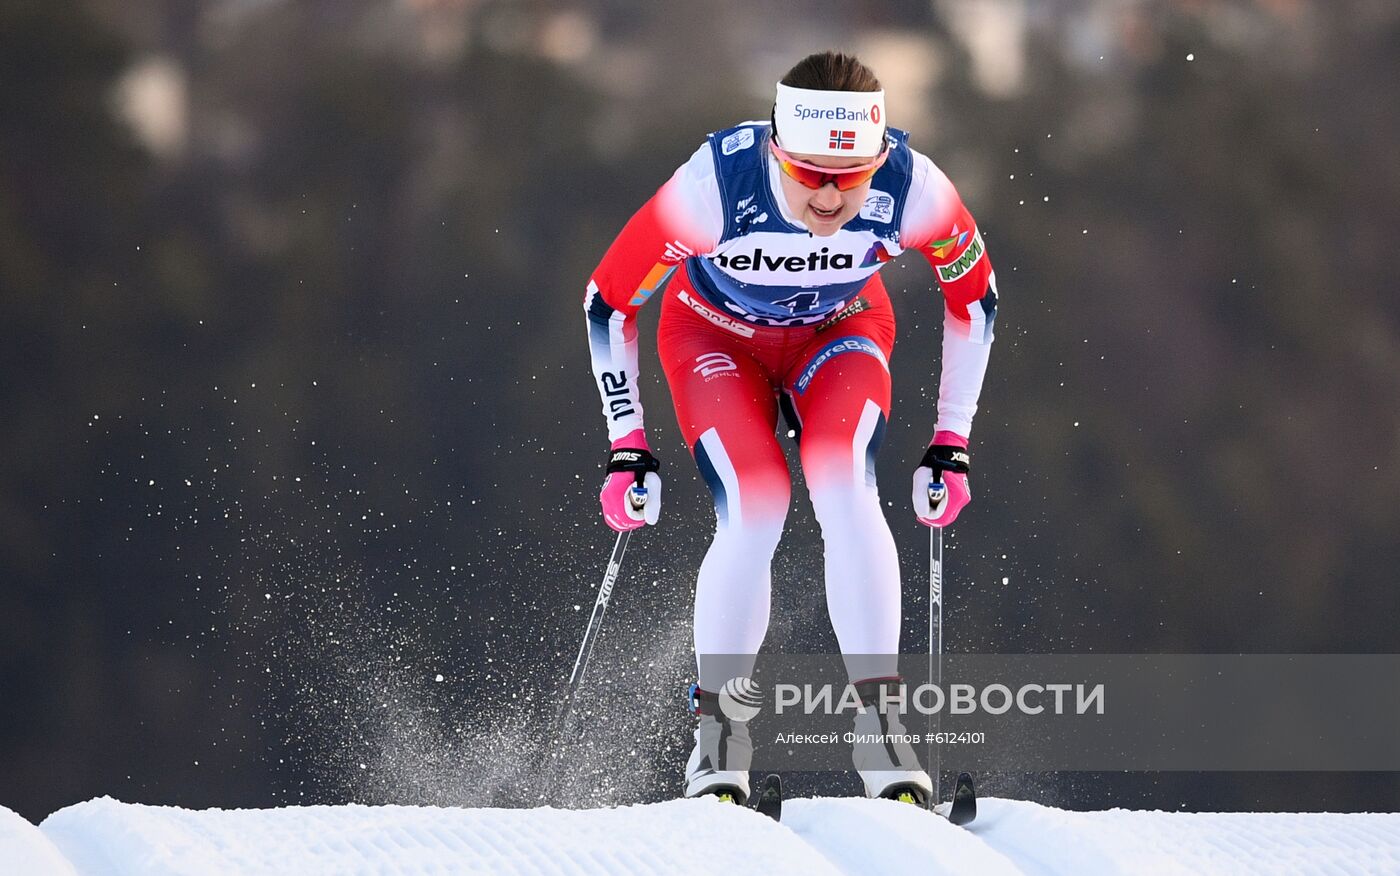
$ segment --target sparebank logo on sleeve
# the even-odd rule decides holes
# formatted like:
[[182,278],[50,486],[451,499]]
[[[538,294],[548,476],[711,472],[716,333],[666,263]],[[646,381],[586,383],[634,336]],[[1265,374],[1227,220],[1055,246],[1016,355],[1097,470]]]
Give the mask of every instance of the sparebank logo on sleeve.
[[729,155],[750,147],[755,143],[754,129],[746,128],[727,136],[722,142],[721,147],[722,154]]
[[983,257],[985,250],[979,230],[974,233],[971,241],[958,258],[949,264],[937,266],[937,272],[941,282],[952,282],[967,274],[977,263]]

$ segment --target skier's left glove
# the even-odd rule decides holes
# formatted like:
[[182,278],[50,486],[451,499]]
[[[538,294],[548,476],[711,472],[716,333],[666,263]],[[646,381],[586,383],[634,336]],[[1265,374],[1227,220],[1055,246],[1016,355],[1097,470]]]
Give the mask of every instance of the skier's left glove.
[[661,481],[659,477],[659,463],[650,453],[643,431],[638,429],[613,442],[606,470],[607,475],[600,494],[604,519],[608,526],[619,532],[633,530],[658,521],[661,502]]
[[[938,431],[913,476],[913,505],[919,522],[927,526],[944,527],[952,524],[960,512],[970,501],[971,496],[967,478],[970,468],[970,457],[967,451],[967,438],[950,431]],[[930,484],[940,481],[944,486],[936,503],[930,495]]]

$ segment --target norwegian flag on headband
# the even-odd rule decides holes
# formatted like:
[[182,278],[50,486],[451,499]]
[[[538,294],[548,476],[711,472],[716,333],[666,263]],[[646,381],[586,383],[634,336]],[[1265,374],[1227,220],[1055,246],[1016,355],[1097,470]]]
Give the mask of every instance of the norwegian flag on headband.
[[833,149],[850,150],[854,149],[855,145],[856,135],[856,131],[846,131],[830,130],[830,137],[829,148]]

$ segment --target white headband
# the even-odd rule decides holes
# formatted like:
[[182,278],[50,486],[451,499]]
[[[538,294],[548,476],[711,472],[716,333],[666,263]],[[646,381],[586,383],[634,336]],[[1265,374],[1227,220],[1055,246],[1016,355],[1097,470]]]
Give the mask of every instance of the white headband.
[[885,127],[884,91],[866,92],[830,91],[795,88],[779,83],[777,87],[774,116],[779,146],[789,152],[840,157],[874,157],[882,151]]

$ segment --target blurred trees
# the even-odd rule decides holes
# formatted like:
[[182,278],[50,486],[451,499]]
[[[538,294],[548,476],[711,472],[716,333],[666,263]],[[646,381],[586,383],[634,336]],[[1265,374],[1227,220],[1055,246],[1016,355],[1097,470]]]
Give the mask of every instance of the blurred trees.
[[[749,13],[784,18],[779,32],[668,2],[637,8],[475,2],[134,3],[13,2],[0,5],[0,435],[0,639],[2,803],[33,817],[98,792],[155,802],[237,805],[300,799],[316,754],[315,662],[282,645],[361,598],[378,625],[362,634],[369,659],[457,666],[459,703],[556,674],[575,631],[563,606],[586,594],[604,546],[592,507],[601,435],[578,311],[587,274],[617,229],[709,130],[765,113],[767,85],[802,53],[832,44],[864,51],[915,121],[915,143],[949,172],[978,216],[997,266],[1004,305],[976,441],[978,499],[954,538],[953,638],[962,650],[1391,651],[1400,545],[1391,498],[1400,485],[1400,310],[1389,287],[1400,220],[1396,116],[1379,83],[1394,81],[1400,12],[1360,2],[1345,16],[1320,3],[974,4],[1010,17],[973,22],[971,4],[863,4],[816,20],[757,3]],[[939,307],[927,269],[910,261],[886,272],[901,314],[895,413],[881,467],[899,543],[917,564],[922,534],[907,521],[900,486],[929,429]],[[648,417],[668,460],[668,553],[635,561],[662,584],[633,604],[683,626],[710,512],[674,429],[649,342],[655,307],[644,313]],[[785,558],[815,549],[808,510],[798,501]],[[798,579],[778,599],[810,604]],[[820,647],[826,640],[776,636],[779,645]],[[989,49],[968,34],[1010,34]]]

